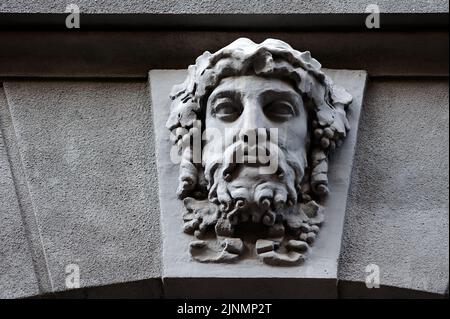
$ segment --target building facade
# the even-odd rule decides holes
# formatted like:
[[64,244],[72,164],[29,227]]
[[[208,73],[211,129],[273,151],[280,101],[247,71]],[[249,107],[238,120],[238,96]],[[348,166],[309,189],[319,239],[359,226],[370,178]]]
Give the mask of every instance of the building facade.
[[[358,1],[204,1],[75,1],[69,5],[65,2],[8,0],[0,3],[0,298],[57,297],[136,297],[143,298],[188,297],[404,298],[448,298],[449,262],[448,194],[449,128],[448,81],[448,1],[379,1],[375,4]],[[269,38],[281,40],[300,52],[309,51],[334,81],[349,91],[358,110],[343,151],[330,160],[330,174],[341,174],[344,182],[335,184],[329,191],[342,191],[339,199],[333,204],[312,251],[325,252],[311,264],[300,265],[299,269],[255,264],[198,264],[190,259],[186,247],[174,249],[183,228],[171,226],[170,213],[180,217],[174,223],[180,223],[183,212],[173,205],[177,187],[164,173],[178,168],[168,163],[163,140],[170,138],[166,126],[170,89],[184,80],[187,68],[205,51],[217,52],[239,38],[248,38],[258,44]],[[250,285],[256,289],[242,290]]]

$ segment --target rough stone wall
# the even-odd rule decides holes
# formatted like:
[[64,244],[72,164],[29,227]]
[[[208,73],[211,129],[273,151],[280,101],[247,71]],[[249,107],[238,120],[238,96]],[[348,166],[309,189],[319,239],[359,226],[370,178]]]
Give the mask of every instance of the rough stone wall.
[[[39,294],[39,289],[31,253],[28,232],[26,227],[22,218],[22,210],[16,193],[17,185],[10,168],[10,164],[4,136],[5,125],[0,125],[0,136],[0,223],[1,227],[0,236],[0,298],[16,298],[26,296]],[[0,87],[0,108],[2,111],[7,109],[7,103],[3,89],[3,87]]]
[[[6,140],[8,148],[17,153],[9,159],[17,165],[12,170],[22,171],[26,184],[21,188],[17,187],[17,195],[31,204],[22,211],[24,221],[35,219],[35,225],[27,224],[25,231],[21,231],[21,213],[15,199],[14,183],[20,183],[20,179],[12,180],[2,148],[2,204],[2,234],[10,229],[9,224],[17,224],[16,230],[6,233],[6,259],[2,258],[1,291],[7,296],[36,295],[34,275],[26,241],[39,246],[33,260],[40,283],[40,294],[66,290],[66,265],[78,264],[81,274],[81,287],[98,286],[143,280],[154,280],[153,294],[159,297],[160,273],[160,247],[158,187],[154,157],[151,116],[145,82],[107,82],[36,81],[31,82],[8,82],[4,84],[7,101],[2,100],[1,121],[2,129],[10,138]],[[15,267],[16,262],[21,268]]]
[[[233,0],[202,0],[198,1],[184,0],[129,0],[125,1],[109,0],[92,1],[88,0],[77,0],[77,4],[85,13],[160,13],[183,14],[216,13],[220,14],[239,13],[300,13],[304,14],[319,13],[363,13],[368,3],[364,2],[351,0],[315,0],[311,1],[295,0],[283,0],[281,6],[279,1],[271,1],[251,0],[247,1]],[[409,0],[407,6],[403,1],[387,0],[378,0],[377,3],[383,12],[392,13],[408,13],[412,12],[421,13],[448,12],[448,1],[444,0],[427,1],[423,0]],[[36,1],[16,0],[4,0],[0,5],[0,12],[49,13],[62,13],[66,5],[67,1],[41,0]]]
[[444,294],[448,284],[449,254],[449,208],[448,195],[449,161],[449,127],[448,80],[375,80],[369,83],[360,125],[352,181],[347,208],[339,276],[341,281],[353,281],[365,283],[365,265],[376,264],[380,267],[381,285]]
[[[240,36],[246,36],[258,41],[271,37],[279,38],[302,50],[309,50],[328,68],[365,69],[370,79],[363,106],[339,263],[337,297],[448,297],[449,268],[448,207],[448,145],[449,113],[448,90],[448,32],[438,26],[448,25],[448,0],[378,1],[382,14],[382,30],[366,30],[363,25],[364,2],[351,0],[282,1],[238,0],[171,1],[155,0],[121,1],[113,0],[77,0],[89,30],[67,31],[64,26],[66,1],[41,0],[37,1],[3,0],[0,6],[0,298],[49,297],[163,297],[158,192],[152,119],[146,77],[149,69],[183,69],[205,50],[216,50]],[[66,265],[78,263],[81,273],[81,289],[65,290]],[[365,288],[365,268],[369,263],[380,266],[381,289]],[[178,280],[184,288],[193,283],[192,279]],[[311,287],[323,289],[323,283],[312,280]],[[264,280],[249,283],[263,289]],[[149,20],[167,14],[173,19]],[[131,31],[121,30],[123,26],[134,27]],[[386,23],[395,29],[383,29]],[[433,30],[426,29],[434,20]],[[205,14],[196,25],[199,14]]]
[[[26,81],[6,82],[0,96],[0,117],[2,140],[0,163],[2,204],[0,208],[2,219],[1,269],[0,282],[2,297],[22,297],[64,290],[65,265],[76,262],[80,265],[82,287],[109,286],[102,291],[100,287],[85,289],[76,296],[96,296],[108,294],[160,297],[160,245],[158,192],[154,162],[152,126],[146,84],[139,81],[98,81]],[[359,131],[339,268],[340,297],[372,296],[390,288],[408,288],[394,295],[406,297],[414,291],[443,295],[448,279],[448,79],[387,80],[373,79],[368,85]],[[380,265],[382,289],[368,292],[364,285],[366,264]]]

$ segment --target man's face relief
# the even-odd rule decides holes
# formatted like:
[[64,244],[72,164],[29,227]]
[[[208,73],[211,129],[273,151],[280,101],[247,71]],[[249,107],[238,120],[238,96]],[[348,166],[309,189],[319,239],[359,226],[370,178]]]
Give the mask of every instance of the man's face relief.
[[[306,163],[306,152],[308,140],[308,115],[300,95],[289,82],[278,79],[249,75],[224,78],[209,96],[206,106],[205,123],[205,131],[214,130],[215,134],[204,134],[213,137],[205,142],[202,159],[206,168],[207,178],[212,184],[213,197],[217,196],[217,201],[229,210],[238,208],[239,212],[230,217],[231,224],[250,221],[272,225],[276,217],[271,211],[293,205],[297,200],[298,194],[294,182],[300,183]],[[297,170],[289,166],[288,159],[297,164]]]
[[324,209],[322,205],[328,194],[328,157],[343,141],[349,128],[347,110],[353,97],[332,81],[322,70],[319,62],[312,57],[308,51],[299,52],[281,40],[268,39],[259,44],[245,38],[241,38],[214,53],[204,52],[188,69],[185,81],[173,87],[171,109],[166,125],[171,132],[170,137],[177,153],[180,157],[177,196],[184,204],[183,231],[195,237],[188,248],[191,255],[196,261],[217,263],[232,262],[245,258],[260,258],[264,263],[274,265],[297,265],[304,260],[319,231],[324,218]]

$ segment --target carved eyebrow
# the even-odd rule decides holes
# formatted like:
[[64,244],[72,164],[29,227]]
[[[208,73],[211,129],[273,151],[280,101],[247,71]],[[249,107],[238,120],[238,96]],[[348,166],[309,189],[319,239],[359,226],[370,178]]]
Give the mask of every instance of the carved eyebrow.
[[267,98],[267,95],[276,96],[277,98],[281,97],[284,98],[288,97],[291,98],[296,99],[300,98],[299,94],[296,92],[292,90],[280,90],[271,88],[271,89],[264,90],[261,94],[264,98]]
[[239,91],[227,90],[224,90],[216,92],[213,91],[210,96],[212,102],[220,98],[228,98],[237,99],[240,97],[240,93]]

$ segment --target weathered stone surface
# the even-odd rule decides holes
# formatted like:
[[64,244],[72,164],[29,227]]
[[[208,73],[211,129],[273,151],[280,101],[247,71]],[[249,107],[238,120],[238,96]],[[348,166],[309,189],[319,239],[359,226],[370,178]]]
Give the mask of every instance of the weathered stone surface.
[[[86,13],[152,13],[191,14],[206,13],[211,14],[216,13],[220,14],[239,13],[301,13],[305,14],[318,13],[363,13],[368,3],[355,0],[316,0],[312,1],[284,0],[282,5],[277,1],[268,1],[250,0],[245,2],[237,0],[203,0],[199,1],[181,0],[174,1],[154,0],[128,0],[124,1],[106,0],[93,1],[89,0],[79,0],[75,3]],[[444,0],[427,1],[423,0],[411,0],[407,2],[391,0],[378,0],[377,3],[382,11],[386,13],[408,13],[412,12],[421,13],[448,12],[448,1]],[[35,1],[17,0],[7,0],[0,3],[0,12],[29,13],[63,13],[67,3],[62,1],[46,0]]]
[[39,287],[35,272],[32,255],[27,235],[27,230],[22,217],[22,213],[16,191],[15,181],[12,174],[8,157],[6,145],[4,141],[3,126],[4,122],[2,117],[8,107],[2,86],[0,84],[0,298],[18,298],[39,294]]
[[78,264],[80,268],[81,287],[99,286],[147,279],[152,286],[151,290],[147,289],[148,297],[158,297],[160,293],[160,249],[159,216],[155,161],[153,147],[153,132],[145,82],[20,81],[4,83],[9,104],[11,117],[34,211],[42,240],[51,286],[46,292],[65,290],[65,266],[72,263]]
[[[423,79],[419,80],[387,80],[373,79],[369,87],[360,127],[359,141],[357,145],[356,163],[353,173],[339,273],[339,297],[434,297],[444,292],[448,282],[448,80]],[[34,139],[37,146],[44,146],[50,154],[58,138],[63,139],[66,125],[73,121],[63,116],[63,110],[88,112],[90,107],[104,113],[90,118],[95,122],[111,121],[112,110],[121,110],[113,100],[136,109],[136,105],[121,98],[124,93],[133,102],[133,96],[145,105],[145,97],[130,89],[130,84],[113,82],[49,82],[22,81],[7,84],[15,125],[21,137],[19,141],[20,151],[24,150],[24,141]],[[35,278],[31,254],[25,244],[25,235],[31,231],[23,226],[18,206],[12,178],[2,177],[13,175],[4,151],[0,146],[0,194],[1,238],[4,245],[0,245],[0,287],[1,297],[24,297],[38,293],[38,278]],[[82,285],[101,285],[105,282],[113,282],[116,274],[126,283],[135,270],[148,271],[148,255],[143,254],[141,265],[129,268],[125,260],[120,262],[111,257],[117,273],[109,266],[102,252],[92,247],[105,247],[99,238],[112,237],[115,231],[104,230],[104,235],[85,232],[77,236],[66,231],[65,226],[80,215],[72,217],[68,214],[43,228],[51,265],[56,265],[55,258],[66,259],[64,252],[75,247],[72,255],[87,256],[93,261],[86,266],[91,270],[87,278],[83,271],[86,265],[82,264]],[[273,278],[236,278],[230,278],[205,280],[201,277],[165,278],[166,285],[179,296],[229,296],[230,291],[218,291],[222,286],[253,287],[253,297],[267,297],[267,287],[273,284]],[[66,296],[86,297],[117,296],[154,296],[155,281],[151,280],[134,283],[117,284],[66,292]],[[44,180],[35,178],[31,180],[33,201],[38,203],[37,215],[39,222],[46,211],[58,212],[59,208],[51,208],[53,196],[63,191],[52,191],[47,195],[48,188],[41,189],[37,182]],[[337,289],[335,281],[315,279],[303,279],[302,284],[311,289],[310,296],[336,297],[323,292]],[[380,265],[382,288],[369,290],[365,286],[365,268],[370,262]],[[3,137],[11,145],[11,125],[5,115],[6,101],[0,92],[0,120]],[[278,282],[285,290],[280,296],[298,295],[298,282],[279,277]],[[127,254],[139,248],[123,243],[131,240],[121,232],[116,240]],[[53,241],[60,253],[48,249],[48,242],[59,233],[70,238]],[[26,172],[30,172],[30,142],[23,153]],[[114,134],[104,135],[102,140],[93,139],[92,146],[116,137],[117,129]],[[56,281],[59,286],[56,290],[63,289],[64,268]],[[130,227],[126,221],[118,218],[116,210],[110,221],[120,220],[122,227]],[[248,289],[239,289],[234,296],[248,298]],[[13,167],[21,166],[19,153],[12,157]],[[155,238],[142,252],[159,245]],[[42,168],[43,160],[37,160],[32,171]],[[79,133],[91,126],[78,122]],[[52,96],[55,92],[62,96],[58,103]],[[41,198],[50,199],[48,209]],[[107,163],[116,163],[115,168],[121,167],[114,158]],[[63,124],[58,131],[53,124],[58,122]],[[84,153],[91,151],[86,140]],[[106,163],[99,154],[99,165]],[[110,199],[107,208],[117,203]],[[65,244],[71,240],[77,244],[73,245]],[[110,227],[109,223],[105,222],[101,226]],[[148,222],[143,218],[141,227]],[[78,229],[85,227],[81,221]],[[101,132],[94,128],[90,132]],[[80,175],[86,174],[79,168]],[[127,113],[121,113],[127,120]],[[243,270],[251,271],[250,266]],[[148,124],[151,135],[152,126]]]
[[[178,165],[171,162],[169,155],[170,149],[169,135],[164,126],[169,114],[169,92],[173,85],[184,81],[186,70],[170,70],[163,71],[155,70],[150,72],[150,85],[154,115],[156,137],[158,170],[160,185],[161,212],[163,240],[163,275],[166,297],[217,297],[230,296],[260,297],[265,295],[262,291],[247,291],[243,296],[242,288],[250,282],[257,282],[260,278],[264,278],[266,293],[268,289],[278,297],[336,297],[337,262],[339,253],[340,244],[353,152],[356,139],[357,126],[366,76],[365,72],[357,71],[325,71],[334,81],[345,88],[354,98],[354,102],[350,108],[350,124],[354,129],[349,134],[340,149],[333,157],[330,167],[329,186],[333,191],[326,202],[327,219],[315,243],[316,248],[302,267],[281,268],[263,264],[251,259],[244,260],[237,265],[221,264],[222,265],[196,263],[191,260],[187,250],[191,237],[183,232],[181,215],[183,211],[182,203],[176,199],[175,185],[177,185]],[[288,285],[280,278],[289,279],[292,284]],[[316,279],[317,286],[310,285]]]
[[[375,79],[368,87],[360,128],[346,219],[342,252],[339,265],[340,295],[344,297],[409,297],[413,296],[428,297],[426,293],[443,294],[448,289],[449,271],[448,177],[449,171],[449,114],[448,79],[436,80],[427,79],[417,80],[387,80]],[[367,289],[365,285],[365,267],[369,264],[377,264],[380,269],[381,289]]]

